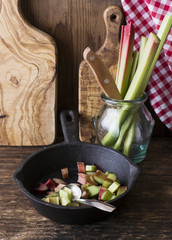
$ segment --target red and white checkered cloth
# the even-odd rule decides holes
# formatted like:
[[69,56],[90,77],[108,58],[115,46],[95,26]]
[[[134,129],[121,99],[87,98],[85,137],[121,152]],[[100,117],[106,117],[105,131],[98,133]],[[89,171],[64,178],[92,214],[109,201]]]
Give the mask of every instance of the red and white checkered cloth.
[[[146,90],[149,95],[150,102],[156,113],[161,121],[172,131],[172,28],[164,45],[163,50],[160,55],[153,72]],[[148,37],[151,32],[157,33],[157,29],[158,30],[163,19],[166,14],[172,15],[172,0],[121,0],[122,5],[124,10],[127,22],[132,22],[135,28],[135,37],[134,50],[139,50],[140,38],[142,35]]]

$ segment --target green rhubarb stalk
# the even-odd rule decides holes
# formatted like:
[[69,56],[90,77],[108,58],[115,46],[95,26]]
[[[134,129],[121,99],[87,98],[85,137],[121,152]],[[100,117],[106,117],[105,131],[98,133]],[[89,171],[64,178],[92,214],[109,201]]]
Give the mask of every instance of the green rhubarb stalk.
[[[126,121],[126,125],[125,127],[127,126],[127,122],[129,122],[129,120],[127,120],[128,116],[132,116],[133,115],[131,111],[130,113],[130,104],[128,105],[127,103],[123,105],[119,112],[119,119],[116,121],[119,121],[118,128],[120,129],[119,132],[121,131],[122,126],[125,124],[125,120]],[[120,135],[117,135],[116,132],[112,132],[110,131],[106,133],[106,134],[101,141],[102,144],[106,146],[112,147],[115,143],[117,139],[118,139]],[[121,135],[120,139],[123,135],[120,133],[121,134]],[[131,110],[134,111],[134,110],[135,109]]]
[[169,32],[171,30],[172,24],[172,16],[168,15],[165,15],[165,16],[162,22],[157,35],[161,40],[162,41],[161,45],[163,46],[164,42],[165,42]]
[[131,82],[136,71],[138,65],[139,53],[140,52],[136,51],[135,50],[133,58],[133,62],[130,76],[129,84],[129,86]]
[[107,132],[106,134],[101,141],[102,144],[109,147],[112,147],[117,137],[118,136],[113,136],[115,135],[111,132]]
[[145,46],[146,46],[147,40],[147,38],[143,36],[141,36],[140,45],[139,53],[139,57],[138,64],[139,64],[143,61],[141,59],[143,55]]
[[150,68],[145,78],[145,81],[142,88],[140,88],[140,93],[138,94],[142,95],[145,89],[150,78],[157,61],[162,49],[164,44],[171,29],[172,25],[172,16],[166,14],[162,22],[158,32],[157,35],[159,37],[160,41],[160,43],[155,55],[154,59],[153,60]]
[[118,138],[116,142],[113,147],[113,148],[117,150],[121,150],[121,146],[124,140],[126,132],[130,129],[129,128],[131,125],[133,119],[133,115],[132,113],[128,115],[120,130],[120,133]]
[[123,152],[122,150],[123,154],[125,154],[127,156],[131,155],[130,154],[131,146],[133,142],[135,134],[135,131],[137,119],[137,112],[136,112],[133,117],[132,120],[132,124],[131,124],[129,129],[126,135],[123,147]]
[[122,32],[122,37],[121,35],[122,40],[120,48],[119,56],[119,60],[118,65],[116,82],[118,89],[123,99],[127,91],[131,69],[133,52],[134,38],[134,25],[133,27],[132,23],[130,23],[123,27]]
[[[146,77],[151,65],[154,58],[160,42],[160,40],[154,33],[150,33],[149,37],[146,44],[142,58],[142,62],[138,67],[131,83],[125,96],[124,100],[130,100],[135,99],[141,97],[140,90],[141,89],[143,90],[145,83],[148,79]],[[147,83],[146,84],[147,86]]]

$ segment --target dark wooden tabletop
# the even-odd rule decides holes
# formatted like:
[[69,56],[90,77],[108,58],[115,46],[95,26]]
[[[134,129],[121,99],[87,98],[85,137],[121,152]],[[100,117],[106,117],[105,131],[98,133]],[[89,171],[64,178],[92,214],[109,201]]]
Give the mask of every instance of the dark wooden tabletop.
[[135,186],[125,199],[121,206],[107,219],[101,222],[96,222],[90,225],[65,225],[53,222],[38,214],[32,207],[29,201],[14,182],[12,178],[13,174],[25,157],[37,150],[41,147],[1,147],[0,150],[0,240],[38,239],[45,240],[51,239],[62,240],[90,240],[94,239],[103,240],[114,240],[118,239],[123,240],[168,240],[172,239],[172,146],[172,138],[152,138],[146,158],[139,166],[141,171]]

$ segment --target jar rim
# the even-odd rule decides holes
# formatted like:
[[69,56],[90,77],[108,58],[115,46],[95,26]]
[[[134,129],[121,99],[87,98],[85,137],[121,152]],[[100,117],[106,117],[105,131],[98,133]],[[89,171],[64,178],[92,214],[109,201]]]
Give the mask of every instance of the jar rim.
[[101,95],[102,100],[106,103],[114,105],[112,104],[139,104],[143,103],[147,100],[148,96],[148,95],[145,91],[142,96],[139,98],[138,98],[131,100],[120,100],[112,98],[111,98],[107,96],[103,93]]

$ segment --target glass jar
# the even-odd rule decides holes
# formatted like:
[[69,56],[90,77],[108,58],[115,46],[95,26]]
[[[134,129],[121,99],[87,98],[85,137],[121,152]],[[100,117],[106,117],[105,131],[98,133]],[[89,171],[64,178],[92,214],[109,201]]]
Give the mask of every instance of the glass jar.
[[117,150],[121,152],[125,155],[129,157],[133,162],[138,163],[144,160],[146,155],[147,150],[152,133],[155,122],[150,113],[144,104],[147,99],[147,95],[145,92],[141,98],[129,101],[119,100],[109,98],[102,93],[101,98],[105,104],[101,109],[98,114],[94,119],[94,126],[96,131],[97,139],[99,143]]

